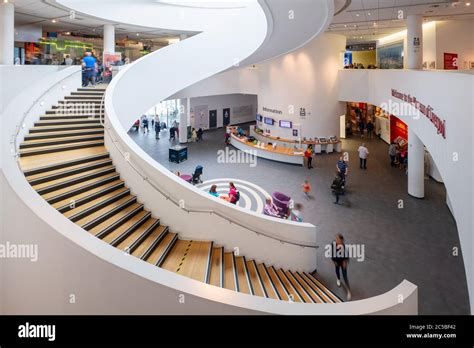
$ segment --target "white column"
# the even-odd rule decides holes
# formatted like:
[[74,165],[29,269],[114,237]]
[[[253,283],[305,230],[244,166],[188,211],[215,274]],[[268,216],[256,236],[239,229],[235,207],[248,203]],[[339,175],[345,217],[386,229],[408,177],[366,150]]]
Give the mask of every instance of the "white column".
[[408,136],[408,193],[412,196],[418,198],[424,198],[424,153],[425,155],[424,145],[416,134],[409,127]]
[[407,18],[407,49],[408,51],[406,55],[407,59],[407,69],[422,69],[423,65],[423,17],[420,15],[409,15]]
[[0,65],[14,65],[14,5],[11,3],[6,3],[2,0],[0,4]]
[[104,32],[103,39],[103,51],[104,55],[107,54],[115,54],[115,26],[110,24],[105,24],[103,30],[103,34]]
[[190,112],[190,98],[186,98],[188,99],[181,99],[180,117],[179,130],[179,140],[181,144],[187,143],[188,139],[187,137],[188,135],[187,129]]

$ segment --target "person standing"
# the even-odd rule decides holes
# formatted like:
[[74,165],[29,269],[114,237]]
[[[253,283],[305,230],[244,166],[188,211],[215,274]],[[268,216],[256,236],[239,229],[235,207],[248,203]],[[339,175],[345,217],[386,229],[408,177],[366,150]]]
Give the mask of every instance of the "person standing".
[[346,253],[347,250],[345,244],[344,238],[341,234],[337,234],[335,240],[332,244],[332,260],[335,266],[335,270],[337,279],[336,282],[338,287],[341,287],[340,273],[341,269],[347,293],[347,300],[350,301],[351,299],[351,291],[347,273],[348,260],[349,260],[348,256]]
[[95,73],[96,68],[97,70],[97,59],[93,57],[91,52],[86,52],[85,55],[82,60],[83,76],[83,87],[87,87],[90,82],[94,87],[95,83],[94,79]]
[[142,124],[143,132],[144,134],[149,132],[148,116],[144,116],[142,120]]
[[372,139],[372,134],[374,129],[374,125],[370,119],[369,120],[367,124],[367,137],[368,139]]
[[304,155],[307,160],[307,167],[308,169],[312,169],[313,168],[312,164],[313,150],[312,145],[308,145],[308,146],[304,154]]
[[362,139],[364,136],[365,123],[364,122],[362,118],[361,119],[359,123],[359,129],[361,136]]
[[294,206],[290,211],[288,218],[288,220],[296,222],[303,222],[302,214],[303,210],[303,205],[299,203],[295,203]]
[[159,121],[155,121],[154,127],[156,134],[155,133],[155,137],[158,141],[160,139],[161,125]]
[[73,60],[71,59],[70,55],[66,55],[65,61],[65,65],[69,66],[73,64]]
[[363,169],[367,169],[367,158],[369,154],[369,152],[366,146],[365,147],[365,143],[362,143],[358,150],[360,162],[360,168]]
[[397,145],[393,142],[392,141],[389,147],[388,153],[390,158],[392,168],[393,167],[395,166],[395,162],[397,154]]

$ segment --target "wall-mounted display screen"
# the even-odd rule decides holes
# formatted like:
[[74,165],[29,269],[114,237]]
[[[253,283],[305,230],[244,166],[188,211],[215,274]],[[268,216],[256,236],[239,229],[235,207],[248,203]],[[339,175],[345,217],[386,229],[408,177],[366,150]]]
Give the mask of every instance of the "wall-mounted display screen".
[[280,120],[279,122],[279,126],[283,128],[292,128],[292,123],[293,122],[289,121]]
[[274,120],[274,119],[266,117],[264,119],[264,123],[268,125],[273,125],[275,121]]
[[263,118],[262,115],[258,114],[256,116],[256,120],[260,122],[262,122]]

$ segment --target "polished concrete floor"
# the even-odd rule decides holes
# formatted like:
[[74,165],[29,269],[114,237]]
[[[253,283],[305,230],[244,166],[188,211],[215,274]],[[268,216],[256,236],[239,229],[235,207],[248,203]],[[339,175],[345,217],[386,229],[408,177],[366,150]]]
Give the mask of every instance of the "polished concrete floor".
[[[335,174],[339,154],[323,154],[315,157],[313,170],[296,166],[259,159],[254,169],[247,164],[222,164],[217,162],[218,151],[224,148],[224,129],[205,132],[203,142],[189,144],[189,160],[179,164],[168,162],[168,148],[170,143],[167,132],[162,132],[161,140],[157,142],[153,130],[148,134],[130,131],[130,136],[152,157],[173,172],[191,173],[197,164],[204,165],[204,180],[223,178],[238,178],[258,185],[268,192],[280,191],[289,194],[295,201],[304,204],[304,220],[315,224],[318,229],[318,272],[321,280],[344,299],[345,295],[343,288],[337,288],[332,261],[324,257],[324,246],[333,241],[336,233],[343,234],[347,243],[364,245],[365,259],[361,261],[351,260],[348,270],[354,301],[383,293],[398,285],[404,278],[418,285],[420,314],[469,314],[469,304],[467,287],[462,256],[452,256],[452,248],[460,245],[455,222],[445,202],[445,186],[430,179],[425,180],[426,199],[414,199],[407,194],[407,178],[404,171],[390,167],[387,151],[389,146],[379,139],[365,140],[370,153],[367,170],[359,170],[356,150],[362,141],[359,137],[343,140],[343,150],[350,154],[347,194],[341,198],[341,205],[335,205],[330,186]],[[301,185],[305,179],[309,180],[313,187],[312,198],[308,201],[303,195]]]

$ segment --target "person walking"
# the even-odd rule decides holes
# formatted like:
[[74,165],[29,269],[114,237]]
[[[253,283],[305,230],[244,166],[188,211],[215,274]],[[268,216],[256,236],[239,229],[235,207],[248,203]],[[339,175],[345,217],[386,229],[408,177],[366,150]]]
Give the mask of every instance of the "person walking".
[[397,154],[397,147],[396,143],[392,142],[391,143],[389,147],[388,153],[390,158],[392,168],[393,167],[395,166],[395,162]]
[[144,134],[149,132],[149,128],[148,121],[149,123],[147,116],[144,116],[142,119],[142,124],[143,132]]
[[306,198],[307,199],[309,200],[310,198],[311,186],[308,180],[305,180],[303,184],[302,183],[303,191],[303,192]]
[[367,169],[367,158],[369,154],[369,152],[366,146],[365,147],[365,143],[362,143],[358,150],[360,162],[360,168],[363,169]]
[[85,55],[82,60],[83,78],[83,80],[82,87],[86,87],[91,83],[93,87],[95,84],[94,75],[95,77],[95,71],[97,68],[97,59],[93,57],[92,53],[90,52],[86,52]]
[[344,181],[348,173],[348,166],[346,162],[345,161],[343,156],[340,156],[340,158],[336,165],[337,171],[340,177],[341,177]]
[[347,300],[350,301],[352,296],[349,282],[347,272],[347,268],[349,259],[346,252],[347,250],[345,244],[344,238],[341,234],[337,234],[335,239],[332,244],[332,260],[335,266],[335,271],[337,279],[336,282],[338,287],[341,287],[340,273],[342,269],[342,274],[345,284],[347,295]]
[[155,131],[156,135],[155,133],[155,137],[158,141],[160,139],[161,125],[159,121],[155,121],[154,126]]
[[365,125],[364,121],[361,119],[359,123],[359,129],[361,136],[362,139],[364,137],[364,133]]

